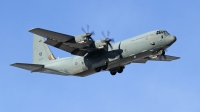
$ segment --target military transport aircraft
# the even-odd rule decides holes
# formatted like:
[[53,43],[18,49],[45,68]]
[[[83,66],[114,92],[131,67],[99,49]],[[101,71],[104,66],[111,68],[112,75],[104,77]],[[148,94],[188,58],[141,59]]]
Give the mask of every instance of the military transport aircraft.
[[[39,28],[35,28],[28,31],[34,34],[33,45],[33,64],[19,63],[15,63],[11,65],[20,68],[33,72],[37,72],[53,74],[68,76],[81,76],[81,77],[90,75],[97,72],[104,71],[110,71],[111,76],[117,73],[122,73],[126,65],[133,63],[145,63],[149,60],[156,61],[170,61],[175,60],[180,58],[178,57],[165,55],[165,50],[169,47],[176,41],[176,37],[170,34],[165,30],[157,30],[148,32],[125,40],[113,44],[109,43],[114,40],[109,38],[102,32],[103,36],[104,34],[105,39],[101,40],[96,40],[92,39],[93,32],[89,33],[89,31],[86,32],[83,27],[82,30],[86,33],[78,36],[73,36],[52,31],[47,30]],[[70,53],[77,56],[72,57],[60,58],[56,59],[50,50],[47,44]],[[109,35],[109,32],[106,33]],[[42,38],[45,37],[46,39]]]

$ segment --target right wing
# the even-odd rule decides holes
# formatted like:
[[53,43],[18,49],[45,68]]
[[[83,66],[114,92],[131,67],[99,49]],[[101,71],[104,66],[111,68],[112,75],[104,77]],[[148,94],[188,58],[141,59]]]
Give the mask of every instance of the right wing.
[[150,60],[151,61],[171,61],[176,60],[181,58],[179,57],[178,57],[166,55],[165,58],[163,57],[150,58],[150,57],[142,59],[140,59],[132,62],[135,63],[145,63]]
[[148,60],[157,61],[171,61],[176,60],[181,58],[179,57],[172,56],[166,55],[165,54],[165,59],[162,55],[162,57],[152,58],[148,58]]
[[43,43],[45,43],[52,46],[57,48],[68,52],[75,55],[83,56],[87,53],[91,52],[93,49],[92,50],[85,44],[76,43],[75,41],[75,37],[73,36],[60,33],[56,32],[43,29],[39,28],[33,28],[35,29],[31,29],[29,32],[39,35],[48,39]]

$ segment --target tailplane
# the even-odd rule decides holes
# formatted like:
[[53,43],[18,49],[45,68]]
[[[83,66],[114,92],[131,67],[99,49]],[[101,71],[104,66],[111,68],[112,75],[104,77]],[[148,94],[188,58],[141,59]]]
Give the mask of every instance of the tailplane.
[[38,35],[34,34],[33,41],[33,64],[43,64],[51,60],[54,60],[55,58],[54,56],[47,45],[44,43],[44,38]]
[[47,68],[45,66],[49,61],[54,60],[55,60],[55,58],[49,48],[44,42],[45,41],[43,37],[39,36],[34,34],[33,45],[33,64],[21,63],[15,63],[10,65],[16,67],[23,69],[28,70],[32,72],[38,72],[51,74],[64,75],[70,75],[68,74],[67,74],[61,71],[58,71]]
[[27,70],[31,71],[32,72],[36,72],[42,70],[44,67],[44,65],[33,64],[19,63],[15,63],[10,65],[13,66]]

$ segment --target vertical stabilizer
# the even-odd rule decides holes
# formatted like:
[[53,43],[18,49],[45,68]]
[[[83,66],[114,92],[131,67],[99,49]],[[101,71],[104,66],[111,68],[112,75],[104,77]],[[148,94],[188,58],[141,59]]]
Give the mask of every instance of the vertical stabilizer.
[[55,59],[52,53],[49,48],[44,42],[44,38],[38,35],[34,34],[33,41],[33,64],[43,64],[51,60],[54,60]]

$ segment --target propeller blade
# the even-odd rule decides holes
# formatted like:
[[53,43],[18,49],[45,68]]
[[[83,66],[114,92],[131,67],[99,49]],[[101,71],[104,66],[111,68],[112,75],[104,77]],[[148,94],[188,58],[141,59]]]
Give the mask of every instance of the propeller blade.
[[101,32],[104,37],[106,38],[106,37],[103,31]]
[[108,46],[112,47],[110,48],[113,49],[112,45],[109,43],[108,42]]
[[81,28],[84,33],[87,33],[83,27]]
[[111,42],[114,42],[114,40],[115,39],[111,38]]
[[106,42],[110,42],[111,39],[110,38],[106,38],[105,40]]
[[107,39],[109,37],[110,33],[111,32],[107,31]]
[[89,33],[89,25],[87,25],[87,33]]
[[95,35],[95,32],[93,31],[89,34],[94,35]]
[[95,40],[91,37],[87,37],[90,39],[93,41]]

